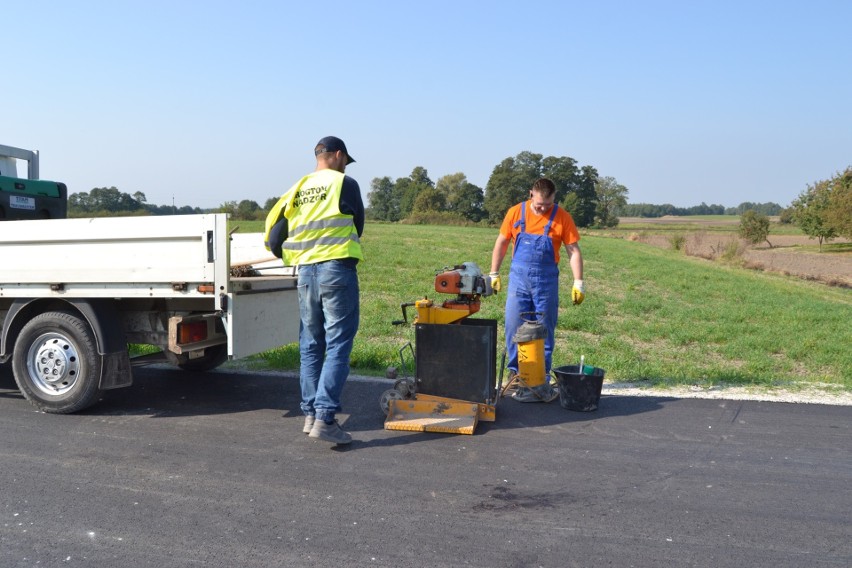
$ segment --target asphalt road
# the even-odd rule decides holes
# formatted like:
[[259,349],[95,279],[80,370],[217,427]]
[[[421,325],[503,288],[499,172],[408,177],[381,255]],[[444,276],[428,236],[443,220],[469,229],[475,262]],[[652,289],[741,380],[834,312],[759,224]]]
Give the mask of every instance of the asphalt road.
[[851,566],[852,554],[852,407],[648,397],[603,396],[598,412],[574,413],[552,404],[522,404],[504,398],[497,407],[497,422],[480,424],[474,436],[386,431],[378,402],[387,380],[349,380],[340,421],[356,440],[343,450],[302,435],[296,378],[279,374],[213,372],[197,376],[162,368],[137,369],[134,387],[110,392],[98,405],[81,414],[62,416],[39,413],[18,394],[8,365],[0,366],[0,566],[179,567],[364,566],[424,567],[707,566]]

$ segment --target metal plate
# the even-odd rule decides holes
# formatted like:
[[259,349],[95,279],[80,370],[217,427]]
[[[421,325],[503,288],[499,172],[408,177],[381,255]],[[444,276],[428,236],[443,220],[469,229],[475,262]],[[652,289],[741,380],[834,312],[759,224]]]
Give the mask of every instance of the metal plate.
[[496,363],[497,321],[490,319],[466,318],[459,324],[415,324],[416,366],[415,375],[417,392],[425,394],[467,401],[486,403],[496,401]]

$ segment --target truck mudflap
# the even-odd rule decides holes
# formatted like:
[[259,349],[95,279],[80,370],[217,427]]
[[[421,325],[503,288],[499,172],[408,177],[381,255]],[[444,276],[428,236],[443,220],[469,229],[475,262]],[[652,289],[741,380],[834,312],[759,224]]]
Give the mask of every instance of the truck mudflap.
[[126,349],[120,352],[106,353],[102,355],[102,371],[99,384],[99,389],[106,390],[120,388],[132,385],[132,374],[130,361],[128,353]]
[[105,390],[130,386],[132,382],[132,374],[126,338],[112,304],[108,301],[96,299],[75,301],[71,302],[84,316],[93,329],[99,346],[98,353],[102,360],[102,367],[99,388]]

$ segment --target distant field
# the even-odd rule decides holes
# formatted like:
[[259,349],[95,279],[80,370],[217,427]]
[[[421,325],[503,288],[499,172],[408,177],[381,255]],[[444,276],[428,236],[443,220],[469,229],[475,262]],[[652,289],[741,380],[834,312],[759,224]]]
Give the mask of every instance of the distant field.
[[739,223],[740,216],[730,215],[705,215],[683,216],[673,216],[670,215],[656,218],[634,217],[620,217],[620,224],[638,224],[642,223],[655,224],[690,223],[713,224],[719,224],[723,225]]
[[[695,216],[667,216],[656,218],[626,217],[619,218],[619,225],[612,229],[607,229],[603,231],[610,234],[617,233],[645,231],[655,233],[687,232],[698,231],[736,233],[739,227],[740,217],[732,215],[697,215]],[[801,230],[796,226],[780,223],[777,217],[770,217],[770,235],[802,235]]]
[[[680,252],[622,239],[584,234],[581,244],[586,268],[587,302],[573,307],[568,300],[572,277],[563,258],[561,281],[562,294],[554,365],[573,364],[583,355],[590,364],[606,369],[608,381],[641,381],[656,385],[754,385],[794,387],[816,384],[849,391],[852,387],[852,291],[772,274],[743,270],[687,256]],[[367,261],[360,266],[362,323],[351,359],[356,373],[382,375],[386,367],[399,364],[399,350],[414,337],[411,326],[391,326],[391,321],[401,318],[400,304],[427,296],[440,301],[448,297],[433,291],[434,274],[442,268],[467,261],[476,262],[487,272],[496,229],[368,223],[363,240]],[[261,357],[262,365],[295,369],[298,364],[298,348],[294,345],[268,352]],[[498,320],[501,334],[505,296],[484,298],[479,316]],[[250,233],[263,229],[238,223]]]
[[631,217],[621,218],[617,228],[590,232],[594,234],[618,237],[666,248],[678,246],[685,254],[710,259],[722,259],[729,264],[795,276],[805,279],[818,281],[835,286],[852,287],[852,243],[847,239],[835,239],[820,246],[818,241],[803,234],[798,227],[787,224],[780,224],[777,219],[770,217],[770,230],[767,241],[753,245],[739,239],[738,232],[740,220],[738,216],[707,215],[703,216],[669,216],[651,219]]

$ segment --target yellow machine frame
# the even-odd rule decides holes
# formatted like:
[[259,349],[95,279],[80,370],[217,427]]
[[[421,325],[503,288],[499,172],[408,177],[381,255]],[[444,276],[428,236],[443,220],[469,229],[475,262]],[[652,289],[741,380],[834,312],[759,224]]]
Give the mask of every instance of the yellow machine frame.
[[[388,397],[385,429],[420,432],[431,432],[473,434],[479,421],[492,422],[496,420],[496,392],[494,404],[463,400],[415,392],[411,398],[406,398],[389,391],[385,392],[394,396]],[[438,305],[427,298],[403,305],[403,320],[395,323],[405,323],[405,306],[414,306],[417,312],[415,323],[449,325],[457,325],[470,315],[479,311],[481,292],[469,293],[459,293],[455,299],[445,301]],[[462,270],[439,273],[436,277],[435,288],[438,292],[459,291],[464,285],[464,278],[482,278],[481,272],[472,262],[455,268]]]

